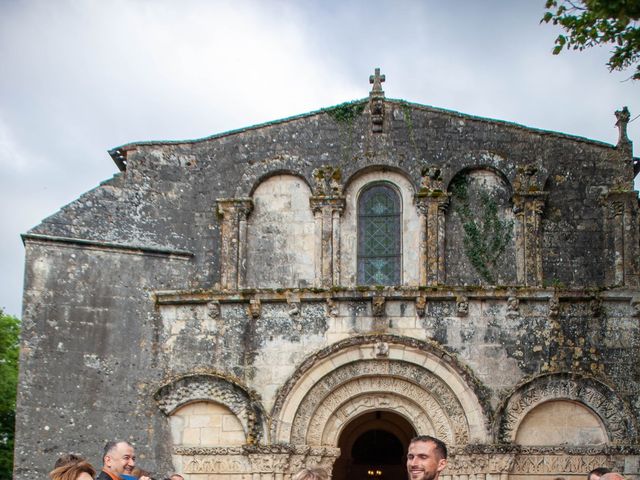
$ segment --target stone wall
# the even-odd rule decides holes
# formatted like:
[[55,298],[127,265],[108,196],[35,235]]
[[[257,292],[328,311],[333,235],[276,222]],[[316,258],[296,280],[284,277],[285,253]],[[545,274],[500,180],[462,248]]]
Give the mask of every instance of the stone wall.
[[[454,452],[445,480],[499,480],[581,475],[602,463],[638,476],[640,396],[637,194],[632,191],[634,159],[626,148],[375,96],[371,99],[196,141],[132,143],[111,152],[122,172],[50,217],[25,235],[26,265],[15,478],[43,477],[61,451],[82,451],[97,465],[103,442],[119,437],[136,443],[140,465],[155,472],[184,471],[189,480],[265,478],[285,479],[303,465],[334,465],[340,433],[357,417],[375,411],[394,412],[420,432],[442,435]],[[400,285],[357,286],[357,198],[371,181],[392,184],[401,197],[402,272]],[[493,240],[485,244],[469,235],[471,227]],[[531,423],[549,425],[546,436],[531,431]],[[573,420],[560,428],[556,421],[570,412]]]

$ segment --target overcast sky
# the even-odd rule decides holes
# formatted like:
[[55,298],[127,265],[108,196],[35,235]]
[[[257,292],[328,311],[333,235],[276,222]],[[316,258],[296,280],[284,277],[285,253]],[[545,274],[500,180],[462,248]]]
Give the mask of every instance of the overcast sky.
[[[544,0],[359,1],[339,0],[295,1],[137,0],[0,0],[0,306],[8,313],[21,316],[24,249],[19,235],[118,171],[106,150],[133,141],[167,139],[192,139],[366,97],[370,88],[367,77],[379,66],[387,77],[383,86],[387,96],[433,106],[616,143],[615,110],[628,104],[633,118],[640,113],[640,82],[625,81],[631,73],[609,73],[606,68],[608,48],[550,55],[558,28],[538,23],[544,12]],[[629,124],[630,137],[640,149],[640,119]]]

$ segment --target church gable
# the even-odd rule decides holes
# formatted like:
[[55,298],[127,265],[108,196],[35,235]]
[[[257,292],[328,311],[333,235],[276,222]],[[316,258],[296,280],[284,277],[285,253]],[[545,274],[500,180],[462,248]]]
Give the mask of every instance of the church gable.
[[[638,266],[640,243],[637,193],[632,190],[635,160],[619,114],[620,141],[617,146],[386,98],[379,71],[374,73],[370,97],[306,114],[197,140],[127,144],[110,152],[121,172],[26,233],[25,309],[17,448],[41,454],[18,459],[18,478],[36,478],[46,470],[41,460],[65,438],[70,449],[98,451],[113,431],[148,448],[145,467],[159,471],[180,470],[188,480],[286,479],[303,466],[324,465],[337,480],[366,476],[372,438],[383,439],[390,456],[378,468],[391,478],[403,475],[401,456],[415,434],[437,434],[448,442],[452,457],[442,480],[579,478],[591,467],[606,465],[636,475],[639,376],[637,348],[640,341]],[[82,394],[70,397],[58,381],[68,374]],[[536,421],[547,425],[549,437],[536,431]],[[91,438],[77,426],[95,424]],[[563,426],[555,425],[568,414],[577,418]],[[99,408],[105,424],[92,423]]]

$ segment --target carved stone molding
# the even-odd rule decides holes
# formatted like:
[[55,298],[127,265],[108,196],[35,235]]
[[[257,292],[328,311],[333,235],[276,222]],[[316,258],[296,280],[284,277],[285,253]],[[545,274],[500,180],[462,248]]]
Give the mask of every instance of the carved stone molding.
[[263,423],[265,416],[262,408],[252,394],[238,384],[220,376],[204,374],[197,374],[180,378],[159,388],[154,397],[160,409],[165,415],[169,416],[179,408],[185,404],[197,401],[210,401],[224,405],[235,414],[242,426],[248,443],[258,442],[263,436]]
[[[432,432],[450,444],[463,444],[469,442],[469,426],[462,406],[450,387],[440,378],[427,370],[406,362],[389,360],[363,360],[345,365],[327,374],[312,387],[299,405],[291,429],[291,439],[292,443],[327,444],[336,444],[340,426],[369,410],[384,408],[377,403],[381,398],[387,402],[386,409],[408,412],[407,417],[416,422],[416,426]],[[371,398],[375,392],[380,397],[376,400]]]
[[272,475],[285,475],[289,476],[304,468],[321,466],[330,471],[336,458],[340,455],[340,449],[328,447],[313,448],[306,445],[256,445],[254,446],[228,447],[178,447],[174,449],[174,454],[182,457],[183,473],[192,474],[243,474],[258,475],[262,478],[279,478]]
[[512,454],[454,454],[449,457],[449,461],[445,473],[448,475],[474,475],[478,473],[491,474],[498,474],[509,473],[512,469],[516,455]]
[[520,454],[515,456],[515,459],[511,473],[520,474],[582,474],[590,471],[595,468],[610,465],[613,461],[605,455],[577,455],[555,454]]
[[[395,377],[412,382],[433,397],[446,410],[448,419],[456,419],[451,424],[462,425],[468,422],[466,429],[470,441],[488,441],[488,419],[493,417],[488,395],[479,382],[468,369],[434,343],[387,334],[350,337],[309,356],[277,392],[271,416],[271,437],[273,442],[290,442],[295,420],[308,425],[318,406],[333,388],[356,378],[371,376],[371,372],[384,376]],[[375,345],[379,343],[386,343],[389,347],[388,357],[377,358]],[[309,393],[317,383],[319,389],[317,395]],[[298,435],[305,439],[304,427],[300,427]],[[463,434],[456,433],[456,438],[465,438]],[[397,373],[395,367],[401,365]],[[343,380],[334,384],[338,378]]]
[[599,416],[608,434],[610,441],[616,444],[632,444],[637,438],[638,430],[635,418],[627,404],[608,386],[590,377],[581,377],[567,373],[559,373],[538,377],[521,386],[511,395],[498,412],[498,441],[509,443],[514,441],[519,427],[526,415],[534,408],[544,402],[555,400],[571,400],[579,402],[588,407]]

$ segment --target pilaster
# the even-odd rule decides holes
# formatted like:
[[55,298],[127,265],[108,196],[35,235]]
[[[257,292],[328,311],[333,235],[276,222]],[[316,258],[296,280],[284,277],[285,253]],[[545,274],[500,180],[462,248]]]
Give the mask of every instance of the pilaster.
[[531,286],[539,286],[543,284],[542,254],[541,223],[542,215],[548,193],[540,191],[518,191],[513,196],[514,211],[516,220],[515,230],[516,252],[516,271],[518,284]]
[[449,202],[450,194],[439,190],[427,190],[416,194],[414,198],[417,209],[420,214],[420,227],[421,231],[420,238],[420,285],[437,285],[445,282],[445,213]]
[[253,201],[249,198],[238,198],[234,199],[217,199],[217,212],[222,216],[221,229],[220,263],[221,277],[221,288],[234,290],[244,286],[246,267],[247,225],[247,218],[253,208]]
[[639,248],[638,197],[636,191],[617,191],[605,194],[602,198],[604,211],[605,247],[605,281],[607,285],[617,285],[638,286],[638,262]]
[[339,285],[340,279],[340,218],[344,210],[346,202],[345,197],[341,195],[318,195],[310,197],[310,205],[314,214],[317,236],[319,240],[316,250],[316,286],[321,287],[328,287]]

